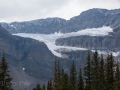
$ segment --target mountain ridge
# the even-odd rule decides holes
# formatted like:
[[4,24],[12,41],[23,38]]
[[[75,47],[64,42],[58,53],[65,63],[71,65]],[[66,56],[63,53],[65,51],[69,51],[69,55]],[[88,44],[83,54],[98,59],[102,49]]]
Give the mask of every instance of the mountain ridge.
[[0,23],[3,27],[11,33],[36,33],[49,34],[57,32],[67,33],[70,32],[75,32],[83,29],[90,28],[98,28],[104,26],[110,26],[115,32],[119,30],[120,28],[120,9],[109,10],[105,9],[93,8],[95,9],[90,9],[82,12],[80,15],[73,17],[69,20],[67,20],[60,18],[53,18],[39,19],[30,21],[20,22],[4,23]]

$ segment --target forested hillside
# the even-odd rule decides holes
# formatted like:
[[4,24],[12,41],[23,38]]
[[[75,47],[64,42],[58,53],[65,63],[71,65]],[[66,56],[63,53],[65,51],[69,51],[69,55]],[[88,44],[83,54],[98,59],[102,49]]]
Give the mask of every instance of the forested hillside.
[[[76,65],[73,60],[70,67],[69,72],[66,72],[66,71],[61,65],[59,60],[55,60],[54,62],[54,66],[52,78],[49,81],[48,79],[48,83],[41,85],[39,83],[32,89],[31,87],[31,90],[119,90],[120,88],[120,71],[119,62],[115,62],[113,57],[112,54],[112,53],[105,57],[101,54],[101,56],[97,54],[99,53],[96,50],[92,55],[89,50],[88,53],[86,57],[86,63],[84,67],[80,67],[78,71],[76,68]],[[2,90],[15,90],[13,89],[12,88],[12,80],[15,77],[11,78],[11,77],[9,74],[9,69],[8,64],[6,61],[5,55],[3,53],[2,60],[0,63],[0,83],[1,81],[0,88]]]
[[[105,57],[103,55],[99,56],[97,51],[95,51],[92,55],[88,50],[88,53],[86,57],[86,63],[84,67],[83,68],[79,68],[79,71],[76,70],[76,66],[74,62],[74,60],[71,64],[69,71],[69,73],[66,73],[66,72],[62,67],[60,64],[60,61],[55,60],[54,65],[53,76],[48,82],[45,89],[45,85],[43,85],[41,89],[40,88],[40,84],[37,85],[33,90],[119,90],[120,88],[120,77],[119,62],[115,62],[113,57],[112,54],[112,53]],[[38,88],[39,86],[39,89]]]

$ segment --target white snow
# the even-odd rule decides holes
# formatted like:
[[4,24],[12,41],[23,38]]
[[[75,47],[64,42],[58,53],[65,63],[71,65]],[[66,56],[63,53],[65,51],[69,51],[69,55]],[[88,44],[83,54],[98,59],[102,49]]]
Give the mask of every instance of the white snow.
[[56,52],[55,50],[58,50],[62,48],[65,48],[69,50],[88,50],[85,48],[79,48],[75,47],[63,46],[56,46],[55,44],[55,40],[60,38],[64,38],[74,36],[88,35],[91,36],[103,36],[108,35],[109,32],[113,32],[112,28],[104,26],[105,27],[99,28],[95,28],[89,29],[81,30],[77,32],[66,33],[62,33],[58,32],[60,33],[48,34],[35,34],[29,33],[31,34],[25,33],[18,33],[13,35],[15,35],[23,37],[27,37],[31,38],[44,42],[52,53],[57,56],[60,57],[61,57],[61,53]]
[[[112,55],[116,57],[117,56],[119,55],[119,50],[118,52],[114,52],[108,51],[97,50],[98,54],[102,54],[107,55],[111,53],[112,53]],[[95,52],[95,50],[90,50],[93,52]]]
[[23,68],[23,72],[25,70],[24,66]]
[[10,25],[11,27],[16,28],[14,25]]

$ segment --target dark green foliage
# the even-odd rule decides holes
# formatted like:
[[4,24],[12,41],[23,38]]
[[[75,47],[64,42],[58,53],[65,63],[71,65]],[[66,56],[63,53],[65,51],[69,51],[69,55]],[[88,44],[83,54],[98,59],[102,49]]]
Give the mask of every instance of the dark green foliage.
[[[98,90],[105,90],[105,85],[106,87],[105,82],[105,68],[103,56],[102,54],[100,60],[99,73],[99,78],[98,76],[99,80]],[[102,87],[102,88],[101,89],[101,87]]]
[[61,80],[60,89],[61,90],[70,90],[69,79],[69,77],[67,73],[66,74],[62,68],[61,78],[60,82]]
[[52,80],[50,80],[49,82],[48,80],[47,86],[47,90],[52,90]]
[[[101,55],[100,59],[96,50],[92,57],[92,59],[89,51],[88,52],[87,59],[86,66],[85,64],[83,75],[81,68],[78,74],[78,78],[76,77],[77,71],[76,73],[76,68],[73,60],[71,67],[70,68],[70,74],[68,75],[64,70],[63,68],[61,71],[60,62],[55,60],[53,78],[53,80],[48,81],[47,86],[47,90],[120,90],[120,71],[118,63],[117,65],[114,64],[114,60],[112,54],[108,55],[106,60],[103,57],[103,55]],[[42,86],[42,89],[40,87],[40,85],[38,85],[33,89],[35,90],[45,90],[45,85]]]
[[82,73],[81,68],[78,75],[78,77],[76,85],[76,89],[74,90],[84,90],[84,85]]
[[118,63],[116,66],[115,75],[115,76],[114,89],[115,90],[120,90],[120,71]]
[[91,73],[92,79],[92,83],[91,84],[92,90],[98,90],[99,84],[99,58],[98,53],[99,52],[95,51],[92,58],[91,65],[91,71],[92,75]]
[[107,90],[113,90],[114,80],[114,60],[112,54],[110,54],[110,56],[109,54],[107,58],[106,69],[106,73],[105,71],[106,75],[105,74],[106,77],[106,86]]
[[0,63],[0,90],[13,90],[11,84],[12,86],[11,82],[12,78],[10,77],[8,67],[8,63],[7,63],[4,55],[3,53],[2,60]]
[[45,84],[43,84],[41,90],[46,90]]
[[32,89],[34,90],[42,90],[40,84],[37,84],[35,88]]
[[76,73],[76,68],[73,60],[70,70],[70,75],[69,79],[70,77],[70,82],[71,90],[75,90],[76,82],[77,76],[76,78],[77,71]]
[[85,84],[85,90],[93,90],[91,88],[92,78],[91,65],[91,58],[89,50],[88,52],[87,61],[86,65],[84,69],[84,74],[85,82],[86,86]]
[[53,75],[53,89],[55,90],[59,90],[60,86],[59,87],[60,83],[61,72],[60,69],[60,65],[59,61],[57,61],[55,60],[54,68]]

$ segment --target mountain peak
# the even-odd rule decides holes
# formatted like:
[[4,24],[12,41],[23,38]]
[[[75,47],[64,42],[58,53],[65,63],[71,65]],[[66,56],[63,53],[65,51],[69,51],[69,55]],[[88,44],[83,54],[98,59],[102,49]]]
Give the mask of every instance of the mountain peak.
[[9,23],[1,23],[2,26],[11,33],[36,33],[49,34],[57,32],[67,33],[70,32],[74,32],[85,29],[90,28],[99,28],[105,26],[109,26],[114,29],[116,29],[113,31],[118,31],[120,26],[120,19],[119,21],[120,15],[119,16],[120,12],[120,9],[108,10],[107,9],[93,8],[94,9],[90,9],[83,12],[79,15],[74,17],[69,20],[67,20],[55,17],[56,18],[50,18],[34,20],[25,22],[14,22],[7,24]]

